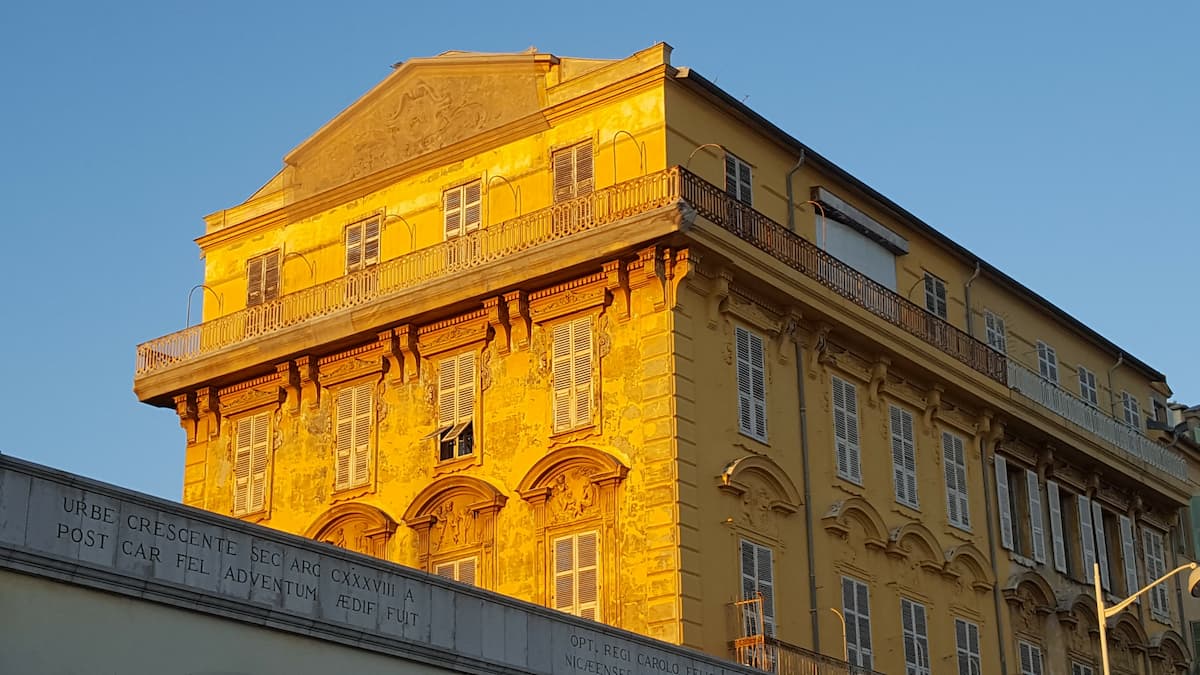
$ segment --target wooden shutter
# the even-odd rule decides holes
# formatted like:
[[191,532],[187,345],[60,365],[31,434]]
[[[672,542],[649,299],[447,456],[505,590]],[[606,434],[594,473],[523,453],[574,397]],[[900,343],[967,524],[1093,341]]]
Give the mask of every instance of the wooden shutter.
[[1005,458],[997,454],[994,459],[994,466],[997,491],[997,508],[999,516],[1002,546],[1009,550],[1014,550],[1014,535],[1013,528],[1010,491],[1008,482],[1007,463]]
[[873,666],[873,654],[870,622],[869,591],[866,585],[854,579],[842,577],[842,588],[843,614],[846,627],[846,644],[850,664],[870,671]]
[[443,199],[444,233],[445,240],[460,236],[463,232],[462,193],[459,188],[453,188],[444,192]]
[[247,261],[247,306],[255,306],[263,303],[263,257],[256,257]]
[[462,583],[470,585],[476,585],[476,571],[477,563],[476,558],[472,557],[458,561],[457,580]]
[[353,387],[353,398],[354,432],[351,462],[351,484],[360,485],[366,483],[369,479],[370,441],[373,414],[372,387],[371,383],[364,383]]
[[1077,507],[1080,529],[1081,548],[1083,557],[1084,575],[1086,582],[1093,583],[1094,573],[1094,567],[1096,560],[1095,541],[1092,520],[1091,501],[1081,494],[1077,499]]
[[1026,482],[1032,546],[1032,554],[1035,561],[1044,563],[1046,559],[1044,523],[1043,517],[1040,486],[1037,473],[1026,469]]
[[363,224],[361,266],[364,268],[378,263],[380,255],[380,219],[376,218],[368,221]]
[[251,421],[252,433],[249,463],[249,492],[247,508],[247,512],[255,512],[263,509],[265,505],[267,470],[270,447],[270,423],[271,415],[268,411],[252,416]]
[[736,370],[738,390],[738,410],[739,428],[741,432],[760,440],[766,441],[765,366],[765,345],[761,336],[738,326],[735,330],[736,354]]
[[590,423],[592,418],[593,382],[593,342],[591,317],[584,317],[556,325],[552,331],[552,361],[554,400],[554,429],[560,431]]
[[1124,515],[1119,515],[1119,524],[1122,547],[1122,559],[1124,571],[1125,595],[1131,595],[1141,588],[1137,573],[1136,556],[1131,518]]
[[894,406],[889,406],[889,411],[895,497],[898,502],[916,508],[918,507],[915,455],[915,444],[912,415],[907,411]]
[[1006,353],[1006,334],[1004,321],[998,316],[989,311],[985,312],[985,321],[988,344],[1001,353]]
[[552,159],[554,202],[556,203],[571,200],[574,196],[575,177],[574,173],[575,165],[573,148],[566,148],[553,153]]
[[946,487],[948,520],[953,525],[963,528],[970,528],[969,506],[967,490],[965,455],[962,439],[949,432],[942,432],[944,475]]
[[233,514],[240,515],[248,512],[249,485],[250,479],[253,430],[253,422],[251,418],[247,417],[238,421],[235,431],[234,486],[233,507]]
[[452,580],[456,580],[456,563],[452,562],[448,563],[440,564],[435,567],[435,574],[441,577]]
[[1068,573],[1066,555],[1066,551],[1059,485],[1053,481],[1047,481],[1047,495],[1049,503],[1050,524],[1052,543],[1053,562],[1055,569],[1064,574]]
[[[743,599],[751,600],[761,595],[762,599],[761,604],[763,623],[761,635],[775,636],[775,624],[773,582],[773,554],[771,549],[746,540],[741,540],[741,570]],[[753,631],[751,635],[759,634],[756,626],[750,625],[746,627]],[[757,620],[757,615],[750,619],[752,623]]]
[[1042,654],[1040,648],[1023,641],[1019,641],[1019,652],[1021,675],[1042,675]]
[[457,379],[457,364],[455,359],[452,357],[443,359],[438,364],[438,425],[440,430],[447,429],[455,424],[457,409],[456,395],[457,391],[456,385]]
[[574,197],[579,197],[591,194],[594,190],[594,172],[593,149],[592,144],[588,142],[574,146]]
[[354,392],[352,388],[346,387],[337,392],[335,404],[336,427],[335,452],[335,489],[343,489],[351,486],[351,466],[354,443]]
[[347,273],[361,269],[363,262],[363,228],[361,223],[348,226],[345,231],[345,268]]
[[1104,590],[1110,590],[1109,562],[1103,517],[1103,512],[1099,502],[1092,500],[1091,505],[1093,518],[1092,523],[1095,540],[1095,554],[1100,567],[1101,579],[1101,585]]
[[832,377],[835,441],[839,475],[856,483],[861,483],[861,474],[856,389],[854,385],[837,377]]
[[599,566],[598,533],[594,531],[557,538],[553,542],[554,560],[554,608],[588,619],[599,620]]
[[459,355],[455,360],[457,365],[457,386],[455,422],[459,424],[472,421],[475,407],[475,352],[467,352]]
[[263,300],[271,300],[277,298],[280,293],[280,263],[279,254],[276,250],[262,257],[262,271],[263,277],[262,286],[262,296]]
[[726,193],[736,199],[738,198],[739,192],[738,163],[737,159],[732,155],[727,153],[725,156],[725,185]]
[[[1166,571],[1162,536],[1157,532],[1148,528],[1143,528],[1143,544],[1148,583],[1152,583],[1165,574]],[[1167,584],[1159,583],[1151,590],[1150,594],[1152,614],[1159,616],[1166,616],[1169,612]]]
[[571,412],[573,400],[572,391],[573,378],[571,370],[573,362],[572,357],[571,323],[561,323],[554,327],[552,333],[552,361],[554,430],[559,431],[571,428],[572,418]]
[[462,187],[463,194],[462,201],[462,232],[465,234],[479,229],[481,225],[482,209],[482,189],[480,181],[475,181]]

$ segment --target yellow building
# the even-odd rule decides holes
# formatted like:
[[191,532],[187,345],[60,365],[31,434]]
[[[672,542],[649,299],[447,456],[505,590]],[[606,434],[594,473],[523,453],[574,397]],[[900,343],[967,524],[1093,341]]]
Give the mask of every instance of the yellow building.
[[[1109,597],[1123,597],[1177,562],[1179,514],[1194,492],[1199,465],[1194,450],[1166,447],[1144,421],[1167,413],[1165,377],[774,126],[693,71],[670,65],[670,47],[661,44],[618,61],[458,52],[409,61],[286,156],[284,169],[244,203],[210,215],[198,243],[206,262],[204,322],[139,346],[134,389],[145,403],[175,408],[187,435],[184,503],[326,541],[665,640],[782,671],[841,660],[889,674],[1092,675],[1100,669],[1089,565],[1098,560]],[[1149,675],[1186,669],[1179,584],[1160,586],[1111,625],[1114,672]]]

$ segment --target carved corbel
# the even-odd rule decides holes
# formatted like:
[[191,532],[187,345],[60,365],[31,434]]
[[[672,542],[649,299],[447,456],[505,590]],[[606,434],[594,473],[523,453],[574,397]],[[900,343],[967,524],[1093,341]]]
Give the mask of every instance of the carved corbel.
[[528,299],[525,291],[514,291],[503,295],[506,306],[506,310],[509,323],[511,349],[524,349],[529,347],[531,334],[531,320],[528,305]]
[[775,332],[776,348],[780,364],[788,364],[794,351],[793,344],[798,341],[798,334],[802,315],[799,309],[792,307],[780,319]]
[[301,394],[298,375],[294,366],[291,362],[286,361],[277,364],[276,369],[279,385],[285,392],[285,403],[288,407],[289,411],[294,414],[299,411]]
[[945,388],[939,384],[934,384],[930,389],[925,399],[925,408],[923,414],[923,420],[926,431],[932,431],[934,418],[942,406],[942,394]]
[[197,435],[201,434],[201,429],[206,429],[209,439],[216,437],[220,432],[220,426],[221,418],[217,390],[213,387],[205,387],[196,391],[195,397],[197,409],[198,423]]
[[873,407],[878,405],[881,391],[885,388],[887,375],[890,364],[890,359],[884,355],[879,355],[872,366],[870,375],[871,379],[868,385],[868,402]]
[[722,310],[722,306],[730,295],[730,285],[732,278],[728,271],[723,267],[718,269],[709,294],[707,306],[708,316],[708,328],[713,329],[717,327]]
[[614,310],[619,323],[627,322],[631,315],[630,294],[630,287],[628,271],[625,260],[615,260],[604,263],[603,270],[606,277],[606,288],[611,294],[614,299]]
[[382,357],[384,361],[385,379],[395,385],[402,383],[403,379],[403,358],[396,346],[394,331],[388,330],[377,334],[379,343],[382,349]]
[[397,370],[399,380],[402,384],[419,381],[420,364],[419,353],[417,345],[417,329],[411,325],[407,324],[395,328],[393,332],[395,348],[400,364]]
[[306,401],[309,409],[314,410],[318,408],[320,395],[319,377],[316,359],[307,355],[297,358],[294,362],[297,372],[302,400]]
[[679,286],[688,278],[695,275],[697,266],[699,262],[699,256],[688,249],[682,249],[674,252],[667,275],[667,287],[669,307],[673,309],[678,306],[679,298]]
[[991,454],[995,445],[1003,436],[1004,432],[1004,426],[1002,422],[996,418],[994,411],[985,408],[981,413],[976,425],[976,434],[979,441],[981,441]]
[[496,338],[495,343],[497,352],[500,356],[511,352],[511,328],[508,316],[508,309],[507,304],[501,295],[483,300],[483,308],[487,311],[488,322]]
[[185,431],[187,442],[189,445],[195,442],[197,433],[198,413],[194,395],[190,393],[185,393],[174,396],[174,400],[175,406],[181,428]]
[[1047,442],[1038,453],[1036,464],[1036,468],[1039,474],[1039,479],[1044,480],[1053,474],[1054,460],[1054,447]]
[[828,351],[828,336],[832,328],[828,323],[820,322],[811,334],[808,350],[810,355],[810,365],[809,372],[811,378],[815,379],[819,370],[823,372],[822,366],[828,366],[836,363],[836,358]]
[[1128,514],[1132,522],[1136,523],[1146,511],[1145,501],[1143,496],[1140,492],[1136,492],[1131,495],[1129,502],[1129,507]]
[[657,247],[648,247],[638,252],[637,259],[628,265],[628,273],[631,290],[643,288],[652,288],[652,300],[656,311],[664,308],[666,303],[665,270],[662,256],[669,253],[669,249]]

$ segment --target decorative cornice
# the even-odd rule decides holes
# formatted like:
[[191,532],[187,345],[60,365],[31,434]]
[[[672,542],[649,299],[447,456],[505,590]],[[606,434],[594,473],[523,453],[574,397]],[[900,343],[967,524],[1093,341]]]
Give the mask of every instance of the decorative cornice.
[[602,272],[584,277],[559,285],[538,291],[530,295],[529,306],[532,320],[539,323],[608,303],[610,295],[606,285],[608,276]]
[[229,415],[238,413],[283,402],[285,392],[281,387],[278,372],[266,375],[221,389],[218,393],[222,414]]
[[422,327],[418,331],[417,343],[420,354],[426,358],[453,349],[474,343],[487,341],[490,331],[489,317],[487,309],[482,309]]
[[377,341],[335,354],[320,358],[317,363],[321,386],[328,387],[357,378],[382,372],[384,361],[384,345]]

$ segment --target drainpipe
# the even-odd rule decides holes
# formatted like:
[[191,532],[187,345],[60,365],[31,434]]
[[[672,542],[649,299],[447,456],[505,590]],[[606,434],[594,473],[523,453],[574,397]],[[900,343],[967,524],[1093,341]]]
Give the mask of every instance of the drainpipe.
[[970,292],[973,281],[980,275],[981,270],[981,266],[978,260],[975,265],[975,269],[972,275],[965,284],[964,288],[966,315],[966,322],[967,332],[969,336],[974,337],[973,328],[973,321],[971,300],[971,296]]
[[786,173],[786,192],[788,205],[787,220],[788,231],[795,232],[794,204],[793,185],[793,176],[801,167],[805,160],[805,154],[803,148],[795,165]]
[[1003,605],[997,560],[999,554],[997,547],[993,521],[993,499],[990,487],[995,479],[994,464],[987,461],[987,451],[992,442],[996,423],[988,416],[988,427],[981,436],[979,448],[984,477],[984,499],[987,528],[987,537],[994,582],[993,589],[993,596],[995,611],[1001,675],[1007,675],[1006,649],[1007,645],[1003,630]]
[[1113,385],[1113,372],[1123,364],[1123,352],[1119,352],[1119,357],[1117,361],[1112,367],[1108,369],[1107,377],[1109,392],[1111,416],[1115,419],[1124,419],[1117,415],[1115,392]]
[[798,339],[795,343],[795,354],[798,398],[799,398],[799,416],[803,485],[803,506],[805,511],[806,549],[809,578],[810,609],[813,651],[821,654],[815,563],[811,493],[811,482],[809,466],[809,447],[808,443],[803,361],[803,351]]

